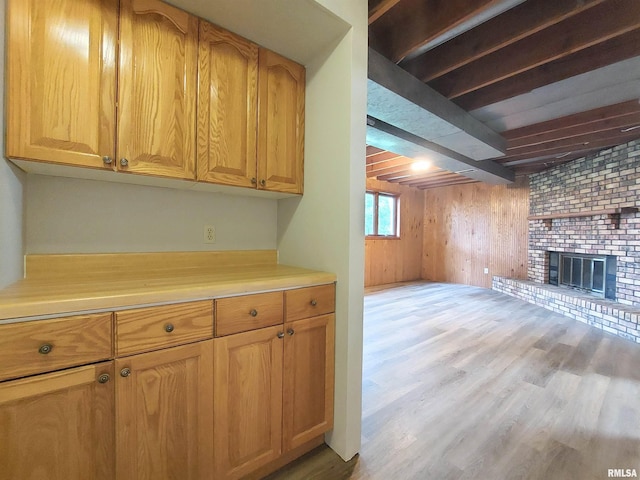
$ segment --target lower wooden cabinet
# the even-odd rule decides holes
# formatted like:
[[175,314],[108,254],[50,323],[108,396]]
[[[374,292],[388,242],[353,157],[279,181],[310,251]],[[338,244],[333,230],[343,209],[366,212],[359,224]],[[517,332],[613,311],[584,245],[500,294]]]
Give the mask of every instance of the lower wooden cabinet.
[[113,361],[91,365],[0,383],[0,480],[33,479],[62,480],[114,480],[114,382]]
[[330,314],[214,339],[214,385],[215,479],[237,479],[275,460],[281,455],[321,435],[333,427],[334,341],[335,322],[334,315]]
[[211,479],[212,467],[213,435],[212,431],[213,341],[209,340],[197,343],[116,359],[116,480],[150,479],[167,480],[198,480]]
[[285,324],[284,372],[283,445],[285,451],[291,450],[315,438],[333,428],[334,376],[334,354],[335,314],[331,314],[301,320]]

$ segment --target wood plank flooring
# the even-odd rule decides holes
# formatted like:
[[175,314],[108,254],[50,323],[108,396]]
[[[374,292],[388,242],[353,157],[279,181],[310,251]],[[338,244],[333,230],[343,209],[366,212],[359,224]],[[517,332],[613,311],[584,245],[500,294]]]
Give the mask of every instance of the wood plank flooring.
[[494,291],[466,286],[423,282],[368,288],[365,298],[362,446],[360,455],[346,463],[324,445],[293,464],[269,476],[268,480],[428,480],[483,479],[597,480],[608,478],[608,468],[636,469],[640,476],[640,346],[554,313]]

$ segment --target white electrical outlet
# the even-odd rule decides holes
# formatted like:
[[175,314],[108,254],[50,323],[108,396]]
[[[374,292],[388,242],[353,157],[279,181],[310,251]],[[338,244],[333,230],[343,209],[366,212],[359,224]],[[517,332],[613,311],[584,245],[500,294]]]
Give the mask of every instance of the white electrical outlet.
[[484,270],[484,274],[489,274],[489,268],[485,267]]
[[216,240],[215,231],[214,226],[210,225],[205,225],[204,228],[204,243],[207,244],[214,244]]

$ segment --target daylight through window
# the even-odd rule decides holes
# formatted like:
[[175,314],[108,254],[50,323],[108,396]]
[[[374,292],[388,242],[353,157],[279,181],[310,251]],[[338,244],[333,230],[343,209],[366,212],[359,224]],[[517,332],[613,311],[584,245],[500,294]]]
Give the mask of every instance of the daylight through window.
[[393,237],[399,237],[399,211],[398,207],[399,203],[399,196],[386,193],[367,191],[365,198],[365,235],[370,236]]

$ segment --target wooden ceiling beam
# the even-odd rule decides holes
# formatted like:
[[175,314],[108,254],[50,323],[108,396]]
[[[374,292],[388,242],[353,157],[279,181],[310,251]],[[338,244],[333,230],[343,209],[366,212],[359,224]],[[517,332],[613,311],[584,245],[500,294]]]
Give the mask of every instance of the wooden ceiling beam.
[[367,167],[366,173],[367,177],[376,177],[382,175],[397,173],[406,171],[410,170],[410,166],[413,161],[412,159],[408,159],[405,157],[401,157],[397,160],[397,164],[395,161],[378,164],[374,167]]
[[427,82],[441,76],[542,30],[598,4],[606,0],[585,0],[581,2],[574,0],[529,0],[474,28],[461,34],[445,43],[401,64],[402,67],[421,80]]
[[376,154],[385,152],[386,151],[380,148],[368,145],[366,147],[366,155],[367,157]]
[[[519,155],[528,154],[533,155],[551,150],[555,150],[559,148],[563,148],[569,150],[579,149],[588,147],[595,142],[613,142],[610,144],[615,144],[618,138],[623,137],[629,134],[618,127],[598,132],[591,132],[581,135],[529,145],[508,149],[507,155]],[[640,137],[640,128],[636,134]]]
[[382,163],[402,156],[392,152],[381,150],[381,152],[372,155],[366,156],[366,166]]
[[588,141],[592,138],[594,139],[606,132],[619,134],[635,127],[640,128],[640,113],[626,115],[561,129],[558,130],[508,141],[507,153],[516,149],[537,146],[545,146],[553,142],[563,141],[576,143]]
[[578,152],[596,149],[604,149],[613,146],[623,144],[636,139],[640,138],[640,131],[636,130],[635,131],[615,137],[611,137],[591,142],[587,145],[576,145],[553,148],[539,152],[526,153],[510,155],[500,158],[500,163],[507,166],[514,165],[510,162],[521,160],[526,160],[538,155],[553,156],[561,156],[567,154],[573,154]]
[[574,133],[580,134],[589,131],[595,131],[602,126],[613,125],[613,121],[620,126],[640,114],[640,101],[635,99],[594,109],[535,124],[530,125],[502,132],[502,136],[508,141],[508,145],[516,145],[520,142],[534,142],[538,139],[548,138],[553,139],[558,137],[550,137],[557,131],[559,135],[570,136]]
[[455,180],[450,180],[439,182],[430,182],[423,184],[416,185],[415,188],[422,190],[433,188],[444,187],[449,186],[467,184],[472,183],[476,183],[479,181],[463,177],[461,179]]
[[386,13],[397,4],[402,0],[369,0],[369,4],[368,23],[370,25],[376,21]]
[[485,9],[500,2],[497,0],[401,0],[401,8],[395,8],[388,10],[386,14],[370,25],[370,47],[377,51],[396,64],[410,53],[456,26],[466,21]]
[[478,109],[531,91],[544,86],[621,61],[637,56],[640,43],[640,30],[635,30],[558,60],[554,61],[465,95],[457,98],[454,102],[467,111]]
[[587,10],[578,15],[503,48],[476,61],[459,68],[429,83],[429,85],[449,99],[454,99],[564,57],[640,28],[640,2],[636,0],[610,0]]
[[450,179],[467,178],[455,173],[451,172],[442,172],[437,174],[431,175],[424,175],[396,182],[402,185],[409,186],[414,186],[418,184],[423,183],[427,181],[438,181]]

